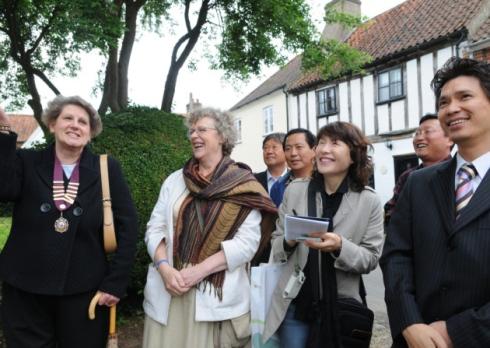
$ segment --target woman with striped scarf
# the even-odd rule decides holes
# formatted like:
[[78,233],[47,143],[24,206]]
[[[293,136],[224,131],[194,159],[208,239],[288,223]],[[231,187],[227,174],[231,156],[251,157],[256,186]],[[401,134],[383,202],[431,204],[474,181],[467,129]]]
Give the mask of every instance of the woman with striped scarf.
[[170,175],[163,184],[159,198],[148,223],[145,240],[153,263],[149,268],[145,293],[144,307],[146,315],[143,347],[237,347],[247,345],[249,340],[250,285],[247,273],[247,265],[269,241],[276,209],[263,187],[256,180],[248,166],[235,162],[229,157],[236,138],[232,119],[230,115],[211,109],[203,109],[191,114],[188,120],[188,136],[191,143],[193,155],[183,168]]

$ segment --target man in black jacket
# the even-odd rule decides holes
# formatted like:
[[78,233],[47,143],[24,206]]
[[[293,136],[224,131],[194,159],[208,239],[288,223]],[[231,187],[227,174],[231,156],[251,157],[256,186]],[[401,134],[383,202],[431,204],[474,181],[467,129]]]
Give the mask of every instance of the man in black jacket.
[[490,65],[470,59],[455,58],[450,59],[436,74],[432,82],[436,97],[439,120],[452,141],[458,145],[458,153],[452,160],[413,172],[409,177],[390,222],[383,254],[380,264],[383,271],[386,292],[385,297],[395,347],[490,347],[490,175],[488,170],[490,166]]

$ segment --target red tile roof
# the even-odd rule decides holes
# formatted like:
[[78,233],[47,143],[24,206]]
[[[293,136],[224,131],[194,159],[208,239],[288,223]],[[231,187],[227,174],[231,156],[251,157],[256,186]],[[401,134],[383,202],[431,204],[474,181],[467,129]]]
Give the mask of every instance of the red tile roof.
[[12,129],[18,136],[17,143],[23,144],[32,134],[38,126],[36,119],[32,115],[8,114]]
[[[486,0],[407,0],[399,5],[373,18],[352,33],[347,40],[348,43],[357,48],[370,54],[374,59],[373,63],[391,57],[422,45],[437,41],[464,30]],[[291,84],[289,91],[299,90],[323,81],[319,73],[311,72],[305,74]],[[490,25],[480,30],[486,30],[487,36],[490,31]]]
[[487,18],[485,22],[482,23],[482,24],[473,36],[473,38],[472,36],[473,41],[478,41],[490,38],[490,18]]

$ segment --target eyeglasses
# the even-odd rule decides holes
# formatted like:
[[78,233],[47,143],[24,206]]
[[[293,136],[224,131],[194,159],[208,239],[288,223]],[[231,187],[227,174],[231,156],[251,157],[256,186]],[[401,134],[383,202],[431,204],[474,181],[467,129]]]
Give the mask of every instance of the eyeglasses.
[[196,132],[198,136],[204,134],[210,130],[218,130],[214,127],[210,127],[200,126],[200,127],[188,129],[187,134],[188,138],[189,138]]
[[426,128],[428,129],[417,129],[415,133],[414,132],[414,137],[420,136],[420,135],[424,136],[429,137],[432,135],[433,135],[439,131],[442,131],[442,129]]

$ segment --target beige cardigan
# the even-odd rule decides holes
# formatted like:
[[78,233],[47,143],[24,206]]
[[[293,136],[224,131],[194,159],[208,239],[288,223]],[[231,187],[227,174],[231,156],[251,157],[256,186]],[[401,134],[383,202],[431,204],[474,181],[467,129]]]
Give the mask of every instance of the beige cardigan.
[[[336,259],[335,264],[339,297],[351,297],[360,300],[359,293],[359,284],[360,274],[368,273],[376,267],[381,253],[383,238],[383,216],[381,202],[372,188],[367,187],[361,192],[356,192],[349,190],[343,197],[338,210],[334,217],[334,232],[342,236],[342,248],[340,254]],[[270,338],[277,330],[284,318],[291,299],[283,298],[282,293],[290,277],[293,273],[296,259],[302,269],[306,266],[309,249],[301,242],[292,253],[287,253],[283,247],[284,234],[283,225],[285,214],[293,214],[293,210],[299,215],[304,216],[308,215],[307,199],[309,180],[304,178],[292,181],[285,192],[283,200],[279,210],[279,218],[276,224],[276,230],[273,234],[271,262],[287,262],[281,275],[276,289],[273,295],[271,307],[267,315],[263,338],[264,342]],[[322,216],[321,194],[317,193],[316,199],[317,216]]]

